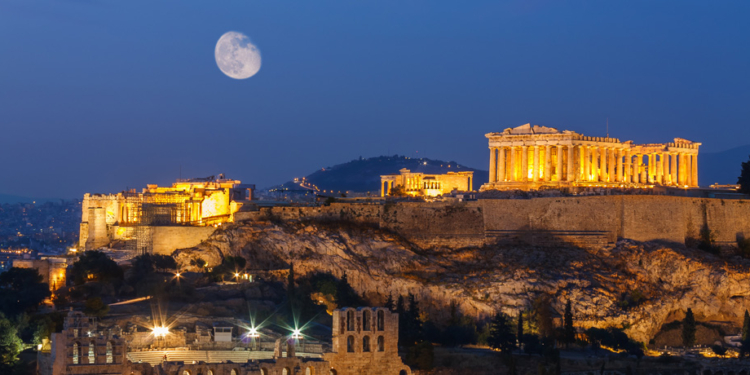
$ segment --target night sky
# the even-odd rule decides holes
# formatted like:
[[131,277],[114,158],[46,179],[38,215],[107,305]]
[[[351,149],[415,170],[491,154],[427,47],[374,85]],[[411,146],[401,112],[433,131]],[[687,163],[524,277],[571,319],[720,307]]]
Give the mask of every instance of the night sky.
[[[2,0],[0,10],[0,193],[37,197],[75,198],[86,192],[114,192],[151,183],[168,184],[180,175],[195,178],[219,173],[264,187],[359,157],[399,154],[451,160],[480,169],[489,168],[485,133],[528,123],[573,130],[591,136],[604,136],[607,117],[611,136],[640,143],[666,142],[677,136],[703,143],[703,152],[716,152],[750,143],[750,1],[415,1],[252,1],[69,1]],[[242,31],[261,50],[263,62],[258,74],[246,80],[234,80],[222,74],[214,59],[215,42],[227,31]]]

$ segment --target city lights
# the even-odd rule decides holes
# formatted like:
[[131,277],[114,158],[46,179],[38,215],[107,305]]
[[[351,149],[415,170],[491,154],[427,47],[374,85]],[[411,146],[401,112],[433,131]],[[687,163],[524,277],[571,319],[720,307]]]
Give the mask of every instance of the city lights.
[[301,329],[294,329],[291,336],[294,339],[302,339]]

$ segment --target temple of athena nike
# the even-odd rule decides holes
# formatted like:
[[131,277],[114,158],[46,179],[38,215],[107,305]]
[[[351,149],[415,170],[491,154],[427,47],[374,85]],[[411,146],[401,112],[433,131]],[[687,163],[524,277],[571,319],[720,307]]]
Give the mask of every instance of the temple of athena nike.
[[585,136],[572,131],[560,131],[555,128],[526,124],[515,128],[508,128],[501,132],[485,134],[489,141],[490,157],[489,182],[482,186],[481,190],[500,190],[513,189],[530,190],[544,188],[585,187],[651,187],[657,185],[687,188],[698,186],[697,160],[700,143],[678,138],[672,142],[655,144],[635,144],[631,141],[622,142],[617,138]]

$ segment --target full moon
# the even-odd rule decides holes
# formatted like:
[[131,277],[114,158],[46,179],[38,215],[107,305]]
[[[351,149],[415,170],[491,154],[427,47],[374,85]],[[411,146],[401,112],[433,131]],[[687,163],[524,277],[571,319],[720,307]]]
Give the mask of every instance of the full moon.
[[261,57],[259,49],[254,45],[246,35],[238,32],[231,31],[222,35],[218,41],[215,48],[215,56],[216,62],[220,70],[229,77],[236,79],[246,79],[256,74],[259,70],[261,66]]

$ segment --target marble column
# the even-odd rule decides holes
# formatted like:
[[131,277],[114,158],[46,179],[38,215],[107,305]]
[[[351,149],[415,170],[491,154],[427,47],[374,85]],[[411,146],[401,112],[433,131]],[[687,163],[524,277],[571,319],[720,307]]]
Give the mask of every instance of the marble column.
[[511,146],[510,148],[509,146],[510,156],[509,176],[508,180],[511,181],[517,181],[516,174],[517,170],[517,166],[516,153],[515,147]]
[[540,164],[540,153],[539,146],[533,146],[534,155],[533,157],[532,176],[532,180],[535,182],[539,180]]
[[590,181],[592,173],[591,172],[591,148],[588,146],[582,146],[584,149],[584,170],[583,174],[584,176],[583,181]]
[[503,183],[506,179],[506,157],[505,159],[506,148],[504,147],[500,147],[499,149],[498,164],[498,173],[497,180]]
[[691,164],[692,168],[692,186],[697,187],[699,186],[698,179],[698,154],[696,153],[691,155],[692,160]]
[[686,171],[686,164],[684,154],[680,153],[678,153],[678,183],[681,187],[685,185],[686,183],[685,175]]
[[545,161],[544,166],[544,175],[543,177],[545,182],[549,182],[551,179],[550,172],[551,174],[551,146],[546,144],[545,149],[545,153],[544,157]]
[[561,145],[557,145],[556,148],[557,156],[556,173],[556,181],[560,182],[565,180],[565,178],[563,178],[563,158],[564,160],[563,146]]
[[669,154],[670,162],[670,185],[675,186],[679,185],[678,184],[677,173],[677,159],[676,154],[672,153]]
[[624,179],[620,180],[627,183],[632,181],[630,179],[632,174],[630,170],[632,166],[631,159],[631,154],[630,150],[625,150],[624,153],[624,159],[622,163],[623,174],[623,178]]
[[655,175],[656,173],[655,182],[661,184],[662,184],[662,175],[663,177],[662,165],[663,163],[661,159],[657,160],[656,161],[657,157],[661,157],[661,155],[660,154],[656,154],[654,155],[655,165]]
[[489,182],[491,183],[497,181],[496,159],[497,148],[491,147],[490,150],[490,163],[489,170],[490,168]]
[[610,182],[616,182],[616,181],[615,162],[616,150],[613,148],[609,148],[608,151],[608,176],[607,181]]
[[574,181],[576,174],[574,171],[574,147],[573,145],[569,145],[567,149],[567,176],[566,180],[570,182]]
[[690,154],[685,154],[686,166],[685,174],[685,178],[686,182],[685,185],[690,186],[692,186],[692,159]]
[[599,150],[599,181],[604,182],[608,181],[607,180],[607,148],[605,147],[600,147]]
[[615,182],[619,182],[618,183],[623,181],[623,161],[622,163],[623,155],[623,150],[618,148],[616,151],[616,178]]
[[521,146],[521,172],[520,181],[528,181],[528,146]]
[[642,155],[636,154],[632,161],[632,169],[633,167],[632,176],[632,182],[638,184],[636,183],[640,183],[640,173],[639,169],[641,156]]

